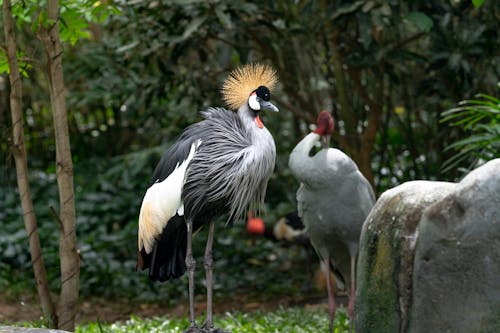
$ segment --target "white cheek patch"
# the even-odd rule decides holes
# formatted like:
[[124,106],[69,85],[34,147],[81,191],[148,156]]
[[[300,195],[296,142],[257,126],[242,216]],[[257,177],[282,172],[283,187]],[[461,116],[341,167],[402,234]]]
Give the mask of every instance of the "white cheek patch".
[[194,156],[202,140],[198,140],[192,144],[188,157],[179,166],[179,163],[169,176],[161,182],[157,182],[148,189],[143,200],[139,216],[139,235],[138,240],[140,249],[144,248],[148,254],[151,252],[154,244],[155,238],[160,235],[163,229],[171,218],[177,213],[182,216],[184,213],[184,206],[181,197],[182,192],[188,165]]
[[248,103],[251,109],[255,111],[259,111],[261,108],[260,104],[257,100],[257,96],[256,93],[252,93],[249,98],[248,101]]

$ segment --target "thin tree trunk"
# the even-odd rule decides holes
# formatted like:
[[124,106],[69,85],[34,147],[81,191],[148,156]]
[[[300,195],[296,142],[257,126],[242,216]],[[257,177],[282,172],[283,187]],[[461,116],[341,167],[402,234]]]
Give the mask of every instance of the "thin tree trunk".
[[375,99],[370,98],[361,83],[355,78],[351,77],[358,89],[358,93],[363,99],[366,104],[369,105],[370,109],[367,119],[367,126],[361,136],[362,144],[362,164],[360,167],[361,172],[365,175],[372,185],[375,190],[374,176],[371,164],[371,155],[375,146],[376,137],[380,127],[383,113],[383,108],[385,84],[385,64],[381,63],[378,67],[378,81]]
[[357,132],[358,120],[352,108],[352,99],[348,94],[347,79],[343,68],[340,55],[334,46],[332,59],[333,65],[333,72],[335,76],[337,93],[341,109],[339,113],[344,121],[347,140],[345,140],[346,148],[364,176],[374,187],[374,177],[371,165],[371,153],[373,149],[375,141],[375,137],[378,130],[381,111],[381,107],[376,103],[372,103],[370,113],[368,119],[368,126],[365,131],[365,135],[361,135]]
[[11,10],[11,5],[10,0],[3,0],[3,8],[5,39],[7,48],[7,56],[9,65],[10,73],[9,77],[11,86],[10,101],[13,127],[13,153],[15,160],[18,185],[25,226],[28,235],[30,251],[36,284],[43,315],[48,321],[51,328],[57,327],[57,316],[50,292],[37,228],[37,223],[31,198],[28,178],[27,155],[25,145],[22,109],[22,83],[17,61],[16,52],[16,46],[14,32],[14,23]]
[[65,89],[63,76],[62,57],[63,51],[60,39],[59,32],[58,0],[47,0],[48,21],[54,22],[47,29],[41,28],[40,34],[46,50],[50,95],[54,125],[56,149],[56,166],[60,205],[59,219],[60,223],[60,242],[59,246],[61,274],[61,291],[58,308],[59,328],[72,331],[75,327],[79,289],[79,277],[80,269],[79,256],[76,245],[76,221],[73,179],[73,171],[67,115]]

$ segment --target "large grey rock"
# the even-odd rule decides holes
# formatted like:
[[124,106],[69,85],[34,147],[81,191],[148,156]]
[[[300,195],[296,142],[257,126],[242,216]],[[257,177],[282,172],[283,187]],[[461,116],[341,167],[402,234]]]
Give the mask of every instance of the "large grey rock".
[[385,192],[380,198],[367,218],[362,230],[358,263],[355,322],[356,332],[500,332],[500,159],[492,161],[473,171],[459,183],[452,183],[417,181],[409,182]]
[[409,332],[500,332],[500,158],[488,163],[472,172],[459,183],[459,187],[451,194],[432,205],[425,211],[419,226],[419,235],[414,263],[413,290],[413,301],[409,328]]
[[443,198],[457,186],[453,183],[422,181],[411,181],[383,193],[366,219],[362,229],[357,270],[357,283],[355,307],[356,322],[355,327],[358,332],[400,332],[407,325],[411,294],[411,290],[415,245],[417,234],[416,229],[425,208]]

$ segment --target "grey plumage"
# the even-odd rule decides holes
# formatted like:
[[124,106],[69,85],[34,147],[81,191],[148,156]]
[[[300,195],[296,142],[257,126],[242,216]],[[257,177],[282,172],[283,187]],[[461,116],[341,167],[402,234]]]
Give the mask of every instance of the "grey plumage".
[[[289,159],[289,166],[295,176],[301,183],[297,193],[298,211],[313,246],[321,259],[328,268],[326,272],[327,276],[329,300],[330,328],[331,333],[336,306],[332,288],[329,284],[330,267],[334,268],[332,272],[336,275],[338,287],[344,288],[344,282],[350,286],[349,313],[352,317],[354,309],[354,299],[355,259],[357,255],[359,238],[362,226],[375,201],[375,196],[369,183],[359,170],[355,163],[344,153],[338,149],[328,148],[322,149],[314,155],[310,156],[311,149],[322,139],[319,134],[312,132],[299,142],[292,152]],[[333,132],[333,119],[330,128]]]
[[[152,182],[143,199],[139,216],[138,249],[138,268],[149,269],[149,275],[152,280],[164,281],[181,276],[188,270],[190,332],[216,332],[212,322],[213,268],[212,249],[216,218],[225,214],[229,223],[245,215],[247,209],[257,210],[263,202],[268,182],[274,169],[276,150],[273,138],[262,122],[259,115],[262,110],[279,111],[270,101],[271,94],[267,86],[274,87],[276,80],[275,72],[268,66],[249,64],[233,71],[223,84],[223,95],[227,104],[238,109],[234,112],[221,108],[210,108],[202,112],[203,120],[186,128],[177,140],[164,154],[154,172]],[[195,261],[192,250],[192,236],[194,231],[209,223],[209,229],[204,258],[207,288],[207,319],[202,330],[196,326],[194,308],[194,281]]]
[[243,217],[248,207],[254,210],[264,201],[267,184],[274,168],[276,151],[274,141],[269,131],[265,128],[260,129],[253,126],[251,111],[246,106],[239,109],[238,114],[221,108],[210,108],[203,113],[205,120],[187,129],[185,135],[189,137],[200,137],[201,143],[198,152],[189,165],[183,192],[186,218],[194,217],[204,210],[205,206],[222,200],[228,204],[228,222]]
[[[264,200],[268,181],[274,169],[276,150],[273,138],[266,128],[259,128],[254,124],[255,112],[244,105],[236,113],[222,108],[209,108],[201,113],[205,119],[187,127],[176,141],[163,155],[152,177],[152,184],[164,181],[180,163],[186,160],[193,144],[199,142],[196,152],[187,167],[181,196],[184,207],[184,219],[193,221],[194,231],[218,216],[228,213],[226,223],[231,223],[245,215],[248,208],[256,212]],[[165,281],[171,277],[177,277],[185,271],[184,257],[172,257],[179,263],[175,264],[165,257],[165,253],[159,252],[156,247],[163,245],[156,241],[153,253],[158,253],[158,261],[149,259],[150,254],[143,253],[142,258],[145,262],[153,262],[150,268],[150,277],[155,280]],[[183,238],[186,229],[178,226],[175,230],[179,233],[179,237]],[[175,275],[168,269],[158,269],[157,265],[176,268]],[[185,246],[185,242],[179,242],[179,246]],[[171,239],[176,237],[167,237],[172,244]],[[148,268],[143,265],[138,265],[142,268]],[[171,252],[178,253],[176,249]],[[170,222],[165,221],[165,226]],[[167,238],[166,234],[161,238]]]
[[321,256],[325,257],[327,253],[340,253],[333,247],[345,247],[349,254],[356,254],[361,228],[365,218],[373,205],[375,198],[371,185],[361,173],[355,163],[343,152],[335,148],[322,149],[312,157],[307,157],[312,147],[307,140],[314,144],[314,138],[317,134],[312,133],[297,145],[290,156],[289,166],[296,177],[301,183],[297,196],[299,216],[303,217],[306,229]]

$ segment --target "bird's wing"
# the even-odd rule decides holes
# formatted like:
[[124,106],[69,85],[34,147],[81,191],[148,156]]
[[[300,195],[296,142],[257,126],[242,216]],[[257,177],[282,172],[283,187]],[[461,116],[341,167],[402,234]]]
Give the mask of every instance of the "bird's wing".
[[[154,174],[153,183],[148,189],[143,199],[140,211],[139,218],[138,244],[139,250],[145,249],[147,254],[152,251],[155,239],[159,236],[170,219],[176,214],[183,216],[183,206],[181,198],[182,190],[187,169],[190,162],[196,154],[197,150],[201,144],[201,140],[192,141],[188,146],[185,141],[180,140],[166,151],[156,169]],[[190,147],[186,154],[185,147]]]
[[360,196],[363,198],[363,202],[366,203],[366,207],[364,207],[365,211],[367,210],[369,212],[375,203],[376,199],[376,197],[373,189],[370,183],[358,169],[357,174],[357,178],[359,179],[358,184],[358,189],[356,189],[360,192]]
[[192,145],[199,140],[202,139],[200,123],[196,123],[187,127],[179,137],[163,154],[155,169],[151,178],[151,185],[160,181],[160,182],[167,178],[182,161],[186,160],[191,150]]
[[317,176],[322,179],[322,184],[330,184],[335,181],[344,180],[348,176],[358,172],[358,168],[354,161],[340,149],[332,148],[323,149],[312,158],[317,169]]
[[205,119],[205,120],[195,123],[185,128],[184,130],[172,146],[165,151],[154,171],[151,180],[151,184],[162,181],[170,175],[180,162],[186,159],[190,152],[193,143],[197,142],[198,140],[205,141],[210,137],[211,133],[214,129],[213,127],[220,123],[238,124],[235,114],[222,108],[209,108],[206,110],[201,112],[201,114]]

